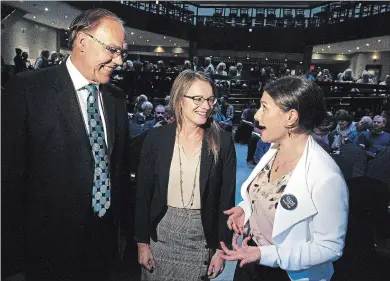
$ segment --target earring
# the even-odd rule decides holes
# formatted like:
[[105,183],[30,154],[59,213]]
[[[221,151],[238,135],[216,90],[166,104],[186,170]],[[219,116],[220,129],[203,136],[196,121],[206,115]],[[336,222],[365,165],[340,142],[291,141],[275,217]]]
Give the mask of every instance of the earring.
[[290,139],[291,137],[291,128],[288,129],[288,135]]

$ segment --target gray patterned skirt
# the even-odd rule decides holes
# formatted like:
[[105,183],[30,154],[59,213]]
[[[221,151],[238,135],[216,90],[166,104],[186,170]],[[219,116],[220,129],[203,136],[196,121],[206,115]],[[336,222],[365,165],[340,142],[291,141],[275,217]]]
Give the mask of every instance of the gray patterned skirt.
[[200,210],[187,210],[179,208],[169,207],[164,217],[158,225],[157,230],[157,242],[150,240],[150,247],[155,259],[156,267],[152,273],[142,268],[142,281],[200,281],[202,276],[207,275],[207,271],[210,258],[209,250],[205,248],[206,242],[201,221],[201,217]]

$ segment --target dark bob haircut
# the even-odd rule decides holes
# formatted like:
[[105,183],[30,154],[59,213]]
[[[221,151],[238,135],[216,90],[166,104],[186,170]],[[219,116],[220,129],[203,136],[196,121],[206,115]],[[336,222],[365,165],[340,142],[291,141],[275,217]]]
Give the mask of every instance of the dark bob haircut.
[[275,81],[265,87],[264,92],[268,93],[274,101],[277,106],[285,112],[292,110],[296,110],[299,115],[299,122],[293,126],[298,126],[308,131],[310,131],[322,124],[326,118],[325,99],[322,90],[313,82],[304,77],[292,76],[286,76]]
[[353,119],[353,117],[348,113],[349,112],[343,109],[341,109],[336,112],[335,117],[337,121],[345,121],[349,123],[349,124],[352,123]]

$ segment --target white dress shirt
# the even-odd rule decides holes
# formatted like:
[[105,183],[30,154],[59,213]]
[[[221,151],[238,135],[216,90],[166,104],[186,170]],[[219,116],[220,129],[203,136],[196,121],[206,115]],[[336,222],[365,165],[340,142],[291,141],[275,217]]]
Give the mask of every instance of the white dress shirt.
[[[81,89],[91,83],[78,71],[78,70],[71,61],[71,57],[69,57],[66,62],[66,65],[75,89],[77,93],[79,104],[84,121],[87,133],[89,134],[89,130],[87,110],[87,101],[89,94],[88,89]],[[97,88],[97,96],[99,111],[101,118],[104,131],[106,146],[107,144],[107,133],[105,120],[104,115],[102,95],[99,89],[99,84],[96,84]]]

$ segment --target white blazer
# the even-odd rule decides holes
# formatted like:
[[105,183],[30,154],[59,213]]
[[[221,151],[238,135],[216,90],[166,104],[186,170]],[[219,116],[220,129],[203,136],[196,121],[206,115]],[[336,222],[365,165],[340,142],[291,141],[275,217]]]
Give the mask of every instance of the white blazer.
[[[279,201],[276,211],[272,235],[273,245],[259,247],[261,254],[260,264],[272,267],[279,267],[287,272],[291,280],[308,280],[313,281],[330,280],[334,272],[332,262],[341,257],[344,246],[348,219],[348,190],[343,176],[338,166],[314,139],[310,135],[303,154],[291,176],[289,181],[282,195],[292,195],[296,198],[297,204],[296,208],[292,210],[285,209]],[[257,175],[277,152],[278,144],[272,144],[269,150],[262,158],[249,177],[243,184],[241,188],[241,193],[243,200],[239,205],[245,212],[245,223],[246,227],[252,212],[247,190],[250,184]]]

